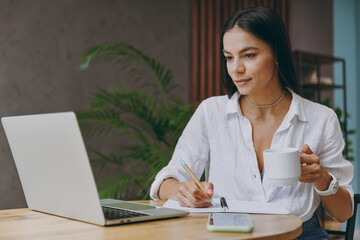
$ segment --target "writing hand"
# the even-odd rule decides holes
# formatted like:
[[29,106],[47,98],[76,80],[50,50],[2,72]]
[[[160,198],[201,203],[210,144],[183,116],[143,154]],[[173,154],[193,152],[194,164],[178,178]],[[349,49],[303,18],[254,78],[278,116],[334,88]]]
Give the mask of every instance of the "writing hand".
[[189,180],[187,181],[181,184],[181,185],[177,194],[177,200],[179,201],[179,205],[183,207],[190,207],[195,208],[208,207],[212,206],[210,199],[213,195],[213,191],[214,187],[212,183],[205,182],[201,182],[207,192],[207,194],[202,191],[196,184],[193,180]]

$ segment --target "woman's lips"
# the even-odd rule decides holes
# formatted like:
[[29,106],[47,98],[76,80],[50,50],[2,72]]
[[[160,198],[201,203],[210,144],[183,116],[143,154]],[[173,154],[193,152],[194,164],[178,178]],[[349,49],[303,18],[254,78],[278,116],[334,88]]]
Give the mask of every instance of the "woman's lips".
[[233,81],[237,84],[237,85],[242,86],[249,82],[251,79],[251,78],[247,79],[241,79]]

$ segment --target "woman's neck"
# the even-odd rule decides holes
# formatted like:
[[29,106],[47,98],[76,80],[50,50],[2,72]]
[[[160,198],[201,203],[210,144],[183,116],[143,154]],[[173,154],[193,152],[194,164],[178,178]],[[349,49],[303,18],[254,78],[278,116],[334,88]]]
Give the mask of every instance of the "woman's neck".
[[[288,111],[290,107],[292,99],[292,94],[288,90],[284,90],[284,92],[280,92],[280,94],[274,94],[277,98],[272,97],[272,101],[267,100],[257,101],[253,101],[249,95],[247,100],[245,95],[239,98],[239,103],[244,116],[257,119],[268,119],[268,117],[275,117],[279,115],[284,115],[280,113]],[[262,106],[269,106],[269,107],[260,107]],[[264,104],[259,104],[260,101]],[[274,105],[270,106],[269,105]]]

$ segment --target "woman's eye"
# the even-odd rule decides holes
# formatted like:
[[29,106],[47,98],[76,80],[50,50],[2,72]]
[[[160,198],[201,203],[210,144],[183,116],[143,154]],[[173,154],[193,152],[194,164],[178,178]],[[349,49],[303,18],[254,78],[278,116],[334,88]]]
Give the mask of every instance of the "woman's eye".
[[255,56],[255,54],[252,54],[248,53],[250,54],[245,54],[244,57],[247,58],[251,58]]
[[231,61],[232,59],[233,58],[229,56],[225,56],[226,61]]

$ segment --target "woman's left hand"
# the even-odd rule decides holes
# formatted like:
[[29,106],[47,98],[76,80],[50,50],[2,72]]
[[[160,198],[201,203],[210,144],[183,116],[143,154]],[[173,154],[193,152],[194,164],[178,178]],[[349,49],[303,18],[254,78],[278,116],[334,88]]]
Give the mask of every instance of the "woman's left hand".
[[328,189],[328,187],[331,181],[331,176],[327,171],[320,163],[319,157],[316,154],[315,155],[307,144],[306,144],[302,146],[298,149],[303,153],[300,155],[301,167],[301,177],[300,175],[299,180],[300,182],[309,183],[313,183],[316,188],[321,191]]

